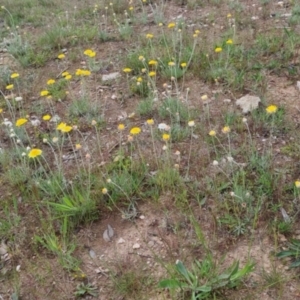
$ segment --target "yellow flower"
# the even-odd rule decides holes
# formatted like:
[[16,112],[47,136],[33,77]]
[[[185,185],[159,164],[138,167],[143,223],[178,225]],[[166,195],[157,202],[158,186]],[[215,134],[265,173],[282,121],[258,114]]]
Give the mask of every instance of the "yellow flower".
[[47,81],[47,85],[51,85],[55,83],[55,80],[54,79],[50,79]]
[[215,52],[218,53],[222,52],[222,48],[221,47],[217,47],[216,49],[215,47]]
[[78,76],[87,76],[91,75],[91,72],[89,70],[77,69],[75,74]]
[[130,12],[131,11],[135,8],[131,6],[132,7],[129,7]]
[[82,148],[81,144],[76,144],[75,147],[76,150],[80,150]]
[[142,82],[143,81],[142,77],[138,77],[137,80],[137,82]]
[[209,98],[208,97],[205,93],[205,95],[201,96],[201,98],[204,102],[205,101]]
[[25,124],[25,122],[26,124],[28,120],[24,118],[21,118],[16,121],[16,126],[19,127]]
[[161,27],[162,25],[163,27],[163,22],[162,24],[161,22],[157,25]]
[[168,28],[173,28],[177,25],[173,22],[172,22],[168,24]]
[[149,33],[147,34],[146,35],[147,40],[148,39],[152,39],[154,36],[154,35]]
[[150,65],[157,65],[158,62],[155,60],[151,60],[147,63]]
[[175,66],[175,63],[174,62],[170,62],[169,61],[168,66],[172,66],[170,67]]
[[227,15],[227,18],[231,18],[232,16],[229,12]]
[[66,71],[61,74],[64,78],[65,77],[69,75],[69,74],[70,73]]
[[133,70],[129,68],[128,68],[124,68],[123,71],[125,73],[129,73]]
[[91,71],[87,70],[82,70],[81,74],[82,72],[82,76],[87,76],[91,75]]
[[216,131],[215,130],[211,130],[209,133],[209,135],[213,137],[216,136]]
[[47,114],[42,117],[44,121],[47,121],[51,119],[51,116],[48,114]]
[[43,90],[40,92],[40,96],[47,96],[51,93],[47,90]]
[[9,90],[13,89],[14,85],[12,84],[8,85],[7,84],[6,89]]
[[296,188],[300,188],[300,180],[296,180],[295,183]]
[[62,127],[63,129],[66,125],[66,123],[62,122],[58,125],[57,125],[56,129],[58,130],[62,130]]
[[17,78],[19,77],[19,73],[14,73],[10,76],[12,79]]
[[152,71],[150,73],[149,71],[149,76],[152,77],[156,76],[156,72]]
[[195,32],[193,32],[197,35],[200,34],[200,30],[195,30]]
[[124,124],[119,124],[118,126],[118,130],[121,131],[123,131],[125,128]]
[[2,110],[4,109],[0,108],[0,114],[4,111]]
[[154,124],[154,120],[153,119],[149,119],[146,121],[149,126],[150,124],[150,126]]
[[226,44],[230,45],[233,44],[233,40],[232,39],[228,39],[226,42]]
[[188,122],[188,126],[190,127],[194,127],[195,126],[195,122],[192,120]]
[[28,157],[31,158],[36,158],[36,157],[41,155],[42,154],[42,150],[37,148],[33,148],[33,150],[32,148],[28,154]]
[[181,67],[184,68],[187,66],[187,63],[183,62],[182,64],[181,62]]
[[67,80],[70,80],[72,77],[72,75],[68,74],[70,75],[65,76],[66,81]]
[[88,49],[84,51],[84,54],[90,57],[90,58],[95,57],[96,53],[96,52],[90,49]]
[[60,130],[63,132],[64,133],[70,132],[73,128],[72,126],[67,126],[69,125],[66,126]]
[[144,61],[145,60],[144,56],[141,55],[137,58],[141,61]]
[[130,130],[130,134],[133,135],[138,135],[141,131],[142,130],[138,127],[134,127]]
[[107,188],[103,188],[102,190],[102,194],[104,194],[104,195],[108,193],[108,192]]
[[65,54],[62,53],[57,56],[58,59],[62,59],[65,58]]
[[226,126],[222,128],[222,132],[226,134],[230,132],[231,131],[229,126]]
[[278,108],[276,105],[271,105],[266,108],[266,112],[269,114],[273,114],[277,112]]
[[162,137],[163,140],[166,141],[170,140],[170,135],[168,134],[163,134]]
[[59,130],[64,133],[69,132],[72,130],[72,126],[68,126],[66,123],[62,122],[55,128],[58,130]]

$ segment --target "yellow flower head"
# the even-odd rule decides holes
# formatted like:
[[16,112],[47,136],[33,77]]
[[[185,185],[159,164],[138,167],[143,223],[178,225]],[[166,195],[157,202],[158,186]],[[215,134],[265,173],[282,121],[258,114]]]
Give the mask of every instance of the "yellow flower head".
[[70,80],[72,77],[72,75],[68,74],[70,75],[68,75],[64,77],[66,80]]
[[233,44],[233,40],[232,39],[228,39],[226,42],[226,44],[230,45]]
[[69,74],[70,73],[66,71],[61,74],[64,78],[65,77],[69,75]]
[[144,56],[140,55],[138,58],[139,60],[143,62],[144,60],[145,62],[145,60]]
[[42,154],[42,150],[37,148],[33,148],[33,150],[32,148],[28,154],[28,157],[31,158],[36,158],[36,157],[41,155]]
[[149,76],[152,77],[156,76],[156,72],[152,71],[150,73],[149,71]]
[[68,126],[67,124],[62,122],[62,123],[59,124],[56,129],[61,131],[61,132],[65,133],[69,132],[73,129],[72,126]]
[[4,109],[0,108],[0,114],[4,111],[2,110]]
[[12,79],[17,78],[19,77],[19,73],[14,73],[10,76]]
[[182,64],[181,62],[181,67],[184,68],[187,66],[187,63],[183,62]]
[[195,32],[193,32],[197,35],[200,34],[200,30],[195,30]]
[[134,127],[130,130],[130,134],[133,135],[138,135],[141,131],[142,130],[138,127]]
[[90,57],[90,58],[95,57],[96,53],[96,52],[90,49],[88,49],[84,51],[84,54]]
[[138,77],[137,80],[137,82],[142,82],[143,81],[142,77]]
[[151,60],[147,63],[150,65],[156,65],[159,63],[155,60]]
[[76,144],[75,147],[76,150],[80,150],[82,148],[81,144]]
[[170,135],[165,133],[165,134],[162,135],[162,139],[165,141],[169,141],[170,139]]
[[87,76],[91,75],[91,72],[89,70],[77,69],[75,74],[78,76]]
[[62,53],[58,55],[57,58],[60,59],[64,59],[65,58],[65,54]]
[[25,124],[25,122],[26,124],[28,120],[24,118],[21,118],[16,121],[16,126],[19,127]]
[[216,136],[216,131],[215,130],[211,130],[210,132],[209,130],[209,135],[213,137]]
[[216,49],[215,47],[215,52],[218,53],[222,52],[222,48],[221,47],[217,47]]
[[135,8],[131,6],[132,7],[129,7],[130,12],[131,11]]
[[56,129],[58,130],[62,130],[62,127],[63,129],[66,125],[66,123],[62,122],[58,125],[57,125]]
[[47,90],[43,90],[40,92],[40,96],[47,96],[51,93]]
[[273,114],[277,112],[278,108],[276,105],[271,105],[266,108],[266,112],[269,114]]
[[192,120],[188,122],[188,126],[190,127],[194,127],[195,126],[195,122]]
[[123,71],[125,73],[129,73],[133,70],[131,69],[127,67],[128,68],[124,68]]
[[229,12],[227,15],[227,18],[231,18],[232,16]]
[[168,24],[168,28],[170,29],[175,27],[177,25],[173,22],[172,22]]
[[154,35],[149,33],[147,34],[146,35],[147,40],[148,39],[152,39],[154,36]]
[[6,86],[6,89],[9,90],[13,89],[14,85],[12,84],[10,84]]
[[296,180],[295,182],[295,186],[296,188],[300,188],[300,180]]
[[42,117],[44,121],[47,121],[51,119],[51,116],[48,114],[47,114]]
[[108,192],[107,188],[103,188],[102,190],[102,194],[104,194],[104,195],[108,193]]
[[149,119],[145,122],[147,122],[147,124],[151,126],[152,125],[154,125],[154,120],[153,119]]
[[125,125],[123,124],[119,124],[118,126],[118,130],[121,131],[123,131],[125,129]]
[[222,128],[222,132],[225,134],[229,133],[231,130],[229,126],[225,126]]
[[172,66],[170,67],[175,66],[175,63],[171,61],[172,62],[168,62],[168,66]]
[[55,81],[54,79],[50,79],[47,81],[47,85],[52,85],[56,82]]

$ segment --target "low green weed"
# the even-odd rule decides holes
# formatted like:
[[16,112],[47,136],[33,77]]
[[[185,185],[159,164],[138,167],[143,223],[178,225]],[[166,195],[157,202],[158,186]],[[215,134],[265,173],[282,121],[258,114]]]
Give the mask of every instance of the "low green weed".
[[254,267],[254,263],[248,262],[240,270],[238,261],[234,262],[231,266],[221,273],[220,273],[216,264],[210,256],[200,262],[196,261],[192,264],[190,272],[181,261],[177,261],[174,268],[175,273],[173,275],[171,279],[166,279],[159,282],[159,287],[169,289],[173,291],[180,289],[184,295],[190,295],[192,300],[201,299],[205,299],[211,296],[215,297],[220,294],[226,288],[234,288],[238,286],[244,278],[252,272]]

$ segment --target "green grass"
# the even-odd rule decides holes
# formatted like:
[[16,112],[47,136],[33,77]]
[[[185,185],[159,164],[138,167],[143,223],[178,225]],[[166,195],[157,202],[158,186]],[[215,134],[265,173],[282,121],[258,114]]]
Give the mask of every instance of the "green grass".
[[[298,241],[292,239],[299,224],[299,139],[294,102],[299,98],[295,85],[300,73],[297,61],[300,43],[297,25],[299,21],[299,5],[291,2],[287,28],[281,17],[269,18],[272,7],[271,1],[257,1],[256,5],[262,6],[262,10],[256,10],[262,30],[258,30],[256,22],[240,1],[199,1],[195,0],[149,3],[145,1],[131,3],[121,0],[93,2],[75,0],[67,5],[56,0],[4,0],[0,12],[3,22],[0,31],[1,42],[0,81],[0,240],[9,245],[12,265],[10,270],[5,262],[0,262],[1,275],[6,289],[26,297],[36,297],[25,289],[24,281],[34,270],[32,263],[24,264],[23,276],[17,276],[16,265],[37,255],[46,261],[54,259],[62,276],[71,287],[69,293],[75,296],[95,295],[104,288],[113,298],[144,299],[158,295],[158,283],[169,290],[172,299],[239,298],[241,293],[259,298],[270,289],[279,295],[285,290],[288,272],[279,275],[278,269],[262,270],[259,260],[256,267],[261,280],[251,287],[243,277],[252,271],[252,264],[240,265],[228,260],[226,255],[242,242],[249,245],[249,254],[256,243],[255,234],[264,232],[271,248],[278,249],[277,241],[281,234],[289,239],[288,250],[283,250],[277,256],[293,258],[293,267],[298,267]],[[142,213],[150,220],[153,214],[157,220],[157,232],[168,255],[146,248],[148,235],[142,231],[140,242],[146,242],[141,248],[160,272],[150,271],[140,262],[128,260],[118,261],[115,255],[105,286],[99,280],[99,287],[94,284],[96,274],[88,271],[83,250],[91,245],[81,245],[80,235],[90,232],[100,244],[102,232],[93,232],[110,218],[124,221],[116,230],[121,237],[127,224],[135,224],[141,232]],[[256,95],[262,100],[258,108],[244,116],[233,102],[245,94]],[[181,6],[188,9],[191,14],[175,19],[171,14]],[[102,75],[119,71],[120,77],[108,83],[102,81]],[[50,288],[42,278],[39,282],[41,290]],[[200,8],[208,12],[204,15],[196,15],[194,9]],[[84,52],[88,49],[94,50],[95,56],[90,57]],[[174,264],[174,257],[184,259],[184,263]],[[72,75],[68,80],[63,78],[63,71]],[[49,279],[58,275],[49,269]],[[167,220],[164,226],[160,223],[163,214]],[[34,127],[32,119],[38,119],[40,123]],[[114,242],[102,245],[108,249]],[[40,95],[46,89],[50,95]],[[53,84],[46,83],[50,79],[56,80]],[[164,123],[168,128],[157,128]],[[22,125],[17,121],[26,118]],[[43,119],[49,113],[50,120]],[[19,77],[10,76],[17,72]],[[127,255],[140,255],[134,252]]]

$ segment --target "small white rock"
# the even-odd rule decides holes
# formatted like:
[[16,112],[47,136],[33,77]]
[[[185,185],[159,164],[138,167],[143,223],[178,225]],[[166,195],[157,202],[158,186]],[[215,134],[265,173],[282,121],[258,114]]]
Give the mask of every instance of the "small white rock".
[[259,104],[261,101],[262,100],[258,97],[256,96],[246,95],[240,98],[236,101],[236,105],[241,107],[244,114],[245,114],[257,108]]
[[145,216],[143,215],[142,214],[139,218],[143,220],[145,219]]
[[140,248],[140,244],[136,243],[133,245],[133,249],[139,249]]
[[103,82],[107,81],[114,80],[121,76],[122,75],[118,72],[113,72],[113,73],[102,75],[102,80]]
[[117,242],[117,244],[121,244],[125,243],[125,240],[122,238],[120,238]]

